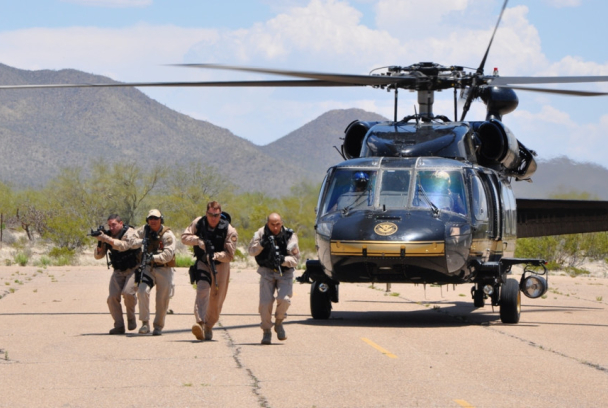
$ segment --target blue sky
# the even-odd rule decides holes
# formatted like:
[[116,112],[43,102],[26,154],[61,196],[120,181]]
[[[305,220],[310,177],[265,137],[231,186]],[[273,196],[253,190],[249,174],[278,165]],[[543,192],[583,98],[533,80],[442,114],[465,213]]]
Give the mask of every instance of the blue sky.
[[[4,3],[0,9],[0,63],[27,70],[73,68],[123,81],[171,81],[271,79],[265,76],[210,70],[197,70],[166,66],[173,63],[219,63],[289,69],[364,74],[376,67],[388,65],[408,65],[422,61],[478,67],[502,5],[502,0],[264,0],[214,2],[197,0],[23,0]],[[608,48],[603,43],[608,37],[608,3],[604,0],[510,0],[486,65],[486,73],[498,66],[501,75],[608,75]],[[331,109],[357,107],[392,117],[392,94],[370,88],[356,89],[147,89],[141,91],[169,107],[198,119],[207,120],[257,144],[267,144],[287,134]],[[565,155],[580,161],[592,161],[607,167],[608,97],[593,98],[555,97],[519,91],[520,107],[503,120],[522,142],[545,159]],[[446,92],[435,95],[435,113],[452,116],[452,93]],[[413,113],[416,94],[401,92],[399,116]],[[485,105],[475,103],[467,118],[482,119],[485,115]],[[608,92],[608,84],[570,86],[571,89],[594,89]]]

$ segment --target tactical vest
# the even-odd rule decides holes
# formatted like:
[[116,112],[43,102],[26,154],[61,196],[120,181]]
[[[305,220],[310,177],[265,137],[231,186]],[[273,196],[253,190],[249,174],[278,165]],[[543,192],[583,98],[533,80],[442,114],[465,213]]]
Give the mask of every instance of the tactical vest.
[[[147,253],[152,254],[159,254],[164,249],[162,241],[162,236],[171,229],[163,225],[160,231],[156,233],[149,228],[148,236],[149,242],[147,248]],[[155,263],[155,265],[160,266],[176,267],[175,257],[175,253],[172,258],[168,263],[164,264]]]
[[[141,259],[141,249],[132,249],[125,251],[119,251],[115,249],[110,248],[110,261],[115,270],[127,270],[134,267],[138,265]],[[128,229],[133,227],[125,225],[120,232],[116,238],[120,241]]]
[[[207,217],[203,216],[196,224],[197,231],[197,235],[200,239],[210,241],[213,246],[215,251],[219,252],[224,250],[224,245],[228,232],[229,221],[225,219],[221,219],[215,229],[210,231],[208,228]],[[196,258],[204,263],[207,263],[206,251],[202,249],[198,246],[194,246],[194,251]]]
[[[278,235],[274,236],[275,245],[279,247],[279,251],[280,255],[288,256],[287,245],[293,234],[293,230],[282,227]],[[256,261],[259,266],[268,267],[266,268],[274,269],[275,267],[273,260],[273,250],[268,247],[264,247],[263,251],[255,257]],[[272,234],[267,225],[264,228],[264,235],[267,237],[271,236]]]

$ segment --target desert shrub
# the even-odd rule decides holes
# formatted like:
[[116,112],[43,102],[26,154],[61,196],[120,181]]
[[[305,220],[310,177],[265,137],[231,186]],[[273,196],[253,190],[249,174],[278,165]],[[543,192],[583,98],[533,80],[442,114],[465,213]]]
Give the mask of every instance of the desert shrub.
[[193,265],[194,265],[195,261],[191,254],[177,254],[176,257],[176,267],[189,267]]
[[21,266],[25,266],[27,265],[29,261],[29,257],[27,253],[23,251],[20,251],[15,254],[14,253],[13,259],[15,263]]
[[75,263],[75,250],[65,247],[54,247],[49,251],[49,255],[52,259],[51,263],[56,266],[60,266],[71,265]]
[[44,268],[46,268],[52,264],[52,260],[47,256],[41,256],[38,260],[34,262],[35,267],[36,266],[40,266]]
[[246,253],[245,253],[238,248],[236,248],[234,256],[234,260],[240,262],[246,262],[248,258],[248,254]]

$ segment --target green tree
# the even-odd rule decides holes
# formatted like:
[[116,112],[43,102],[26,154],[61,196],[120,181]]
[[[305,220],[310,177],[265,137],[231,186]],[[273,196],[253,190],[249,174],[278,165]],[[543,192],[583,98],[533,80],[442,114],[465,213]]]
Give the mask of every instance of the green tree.
[[186,228],[192,220],[205,214],[207,203],[212,200],[220,202],[225,211],[229,206],[225,201],[234,187],[219,174],[214,167],[203,165],[197,162],[193,162],[171,169],[163,180],[159,190],[160,194],[155,199],[166,218],[177,228]]
[[48,198],[44,191],[30,189],[17,192],[14,197],[14,206],[15,210],[13,220],[25,231],[27,236],[30,241],[34,240],[34,232],[40,236],[44,236],[48,230],[47,222],[52,213],[48,203]]
[[0,226],[0,237],[2,237],[2,231],[4,230],[8,220],[8,218],[14,214],[14,199],[12,190],[10,186],[0,181],[0,211],[2,223],[1,221]]
[[118,213],[126,224],[135,223],[138,212],[144,202],[167,174],[167,168],[160,166],[156,166],[148,170],[144,170],[136,163],[125,164],[116,163],[110,166],[101,162],[93,163],[92,177],[87,187],[89,193],[98,199],[99,207],[103,208],[103,213],[105,217],[111,213]]

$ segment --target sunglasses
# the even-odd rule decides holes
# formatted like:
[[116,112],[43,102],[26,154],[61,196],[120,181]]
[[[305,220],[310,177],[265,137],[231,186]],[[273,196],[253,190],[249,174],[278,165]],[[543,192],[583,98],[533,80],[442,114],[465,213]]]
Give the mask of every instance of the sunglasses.
[[207,216],[209,217],[216,218],[220,216],[222,214],[220,213],[213,213],[207,212]]
[[148,217],[148,220],[159,220],[160,218],[155,216],[152,216]]

